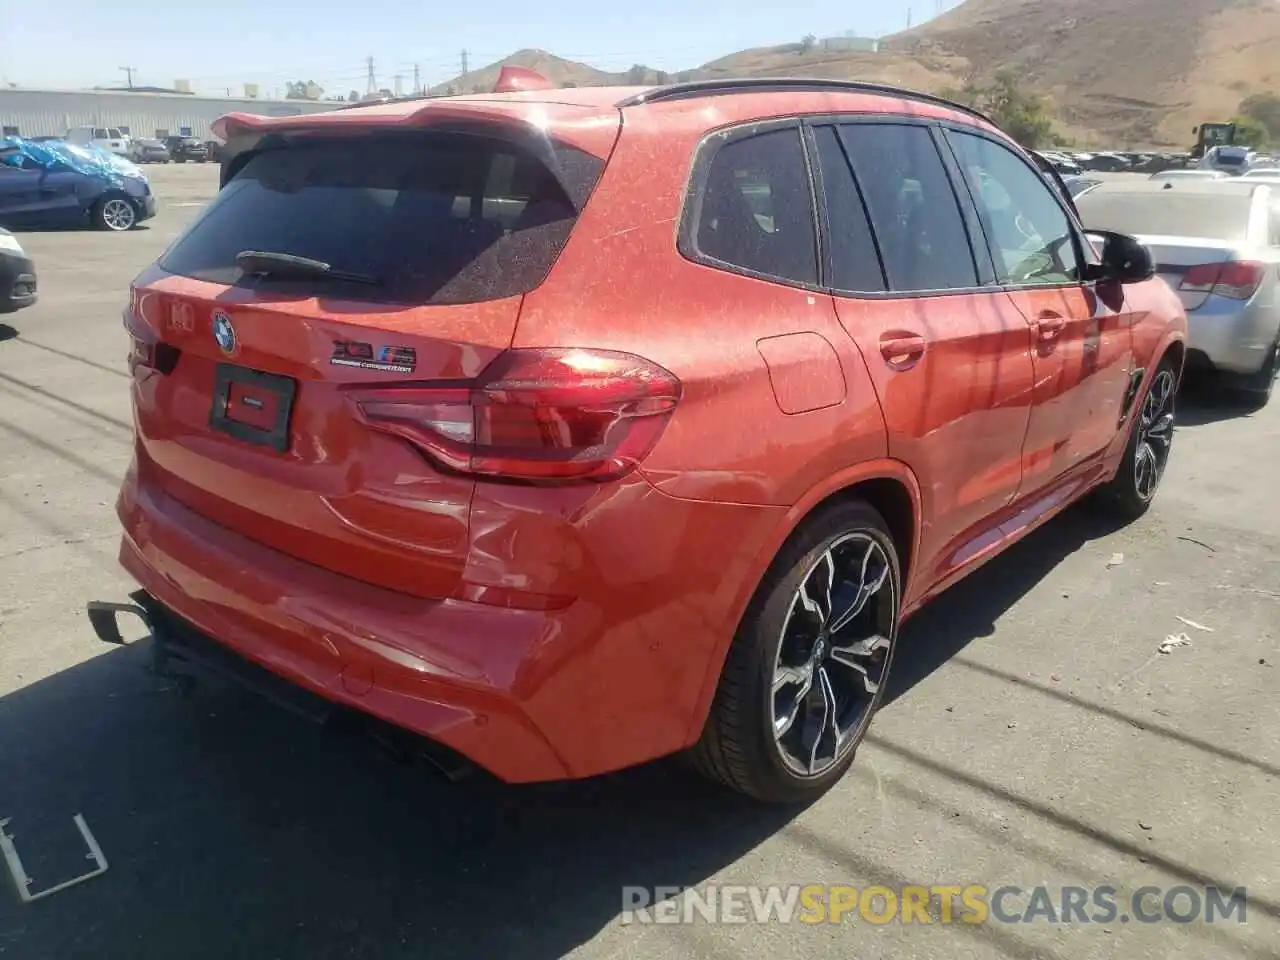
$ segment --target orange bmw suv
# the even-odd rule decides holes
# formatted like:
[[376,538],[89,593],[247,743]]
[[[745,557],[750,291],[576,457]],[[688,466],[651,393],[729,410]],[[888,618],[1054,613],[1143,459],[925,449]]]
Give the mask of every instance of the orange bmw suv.
[[823,792],[845,772],[884,692],[901,623],[926,601],[1089,492],[1131,518],[1150,505],[1169,457],[1186,328],[1183,310],[1139,243],[1118,233],[1087,237],[1064,190],[983,116],[935,97],[865,83],[810,80],[713,81],[644,89],[551,89],[525,75],[489,95],[404,101],[280,119],[233,114],[220,121],[227,148],[219,196],[133,285],[127,312],[137,441],[118,502],[124,563],[161,656],[195,659],[230,670],[319,717],[364,715],[511,783],[585,777],[686,750],[709,775],[762,800],[793,800]]

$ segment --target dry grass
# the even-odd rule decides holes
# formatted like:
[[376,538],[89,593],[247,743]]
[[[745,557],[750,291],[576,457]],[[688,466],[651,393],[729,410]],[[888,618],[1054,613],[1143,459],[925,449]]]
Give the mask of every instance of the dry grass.
[[[801,52],[797,44],[745,50],[675,75],[680,80],[736,76],[804,76],[871,80],[936,93],[1004,67],[1014,68],[1030,87],[1050,99],[1060,129],[1083,146],[1189,146],[1192,126],[1205,120],[1230,118],[1244,96],[1277,89],[1280,78],[1280,4],[1275,0],[970,0],[935,20],[886,40],[880,53]],[[558,84],[594,85],[624,82],[625,77],[538,51],[526,50],[447,84],[460,93],[494,86],[501,66],[508,63],[535,68]]]

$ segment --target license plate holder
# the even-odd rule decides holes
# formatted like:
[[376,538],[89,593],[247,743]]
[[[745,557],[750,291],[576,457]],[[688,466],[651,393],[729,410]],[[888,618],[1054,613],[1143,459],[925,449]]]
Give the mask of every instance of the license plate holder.
[[210,427],[245,442],[268,447],[280,453],[286,452],[289,445],[289,424],[297,387],[295,379],[229,364],[220,364],[216,368],[212,407],[210,413]]

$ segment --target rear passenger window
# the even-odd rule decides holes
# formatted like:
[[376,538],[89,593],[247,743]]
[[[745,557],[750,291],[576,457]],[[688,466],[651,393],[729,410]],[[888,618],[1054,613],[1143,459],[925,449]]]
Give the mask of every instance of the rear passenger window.
[[[451,134],[419,134],[405,137],[323,139],[253,155],[159,264],[170,272],[226,284],[254,284],[260,288],[320,293],[325,296],[413,304],[470,303],[522,294],[540,283],[555,261],[604,165],[600,160],[566,145],[553,142],[558,178],[538,159],[506,141]],[[241,251],[279,252],[318,260],[347,275],[360,275],[360,279],[313,277],[301,280],[244,277],[235,259]]]
[[817,283],[817,256],[810,187],[798,128],[766,132],[726,143],[717,150],[711,162],[696,225],[696,245],[698,254],[758,274],[805,284]]
[[830,285],[838,290],[856,292],[883,292],[886,288],[884,275],[863,202],[835,127],[823,126],[814,130],[828,222],[830,265]]
[[869,123],[841,125],[841,134],[869,209],[883,256],[890,289],[904,292],[971,288],[979,285],[975,263],[958,201],[929,128],[914,125]]

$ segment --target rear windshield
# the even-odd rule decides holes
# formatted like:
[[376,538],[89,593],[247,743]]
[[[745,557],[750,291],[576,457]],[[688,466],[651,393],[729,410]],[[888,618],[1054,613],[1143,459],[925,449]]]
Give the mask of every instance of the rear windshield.
[[[419,135],[411,137],[316,140],[261,152],[251,157],[221,191],[217,199],[160,262],[166,271],[205,280],[308,295],[402,303],[462,303],[498,299],[527,292],[541,282],[567,240],[578,213],[565,190],[542,162],[509,141],[458,134]],[[372,282],[359,283],[327,278],[280,280],[244,277],[235,260],[243,250],[289,254],[328,263],[334,271],[361,275]],[[602,171],[603,161],[559,144],[554,148],[561,176],[576,180],[570,187],[575,196],[585,197]]]
[[1083,223],[1087,229],[1106,230],[1134,235],[1154,235],[1204,238],[1218,240],[1243,241],[1247,234],[1252,199],[1247,195],[1176,194],[1171,190],[1139,194],[1088,192],[1075,200]]

